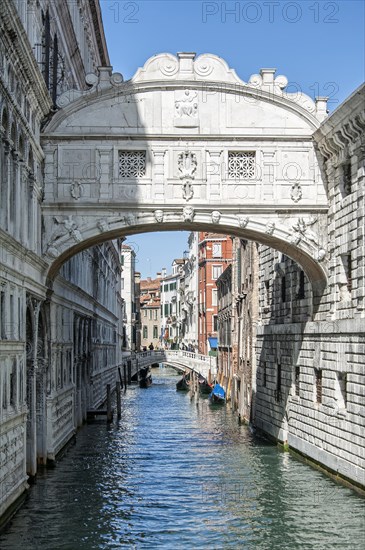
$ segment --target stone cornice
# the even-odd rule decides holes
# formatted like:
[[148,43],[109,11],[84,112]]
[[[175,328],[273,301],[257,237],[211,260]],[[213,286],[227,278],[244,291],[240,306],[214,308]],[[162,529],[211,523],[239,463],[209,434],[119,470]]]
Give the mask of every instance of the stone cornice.
[[101,63],[104,66],[110,66],[110,61],[104,32],[104,28],[102,20],[102,17],[99,0],[89,0],[90,10],[92,15],[92,19],[96,40],[98,47],[99,54]]
[[[43,270],[47,268],[47,262],[41,257],[34,252],[25,247],[17,241],[14,240],[14,238],[2,229],[0,227],[0,240],[2,247],[8,249],[11,254],[22,259],[25,263],[29,259],[32,264],[36,266],[39,270]],[[2,264],[5,266],[7,264]]]
[[338,107],[313,135],[316,145],[326,160],[332,157],[338,156],[341,151],[349,153],[348,149],[358,148],[365,146],[365,84],[363,84],[343,103]]
[[52,104],[45,82],[40,73],[38,65],[34,57],[32,49],[25,31],[20,20],[13,2],[10,0],[2,0],[0,3],[0,22],[2,31],[8,42],[15,50],[18,56],[22,69],[26,75],[38,101],[38,104],[42,111],[43,116],[47,116],[51,108]]

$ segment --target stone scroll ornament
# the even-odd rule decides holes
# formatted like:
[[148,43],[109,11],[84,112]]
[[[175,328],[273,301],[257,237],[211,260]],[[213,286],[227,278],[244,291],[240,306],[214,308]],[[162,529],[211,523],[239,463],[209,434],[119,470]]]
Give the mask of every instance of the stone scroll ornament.
[[275,228],[275,223],[270,221],[266,224],[265,232],[266,234],[273,235]]
[[79,231],[77,223],[72,219],[72,214],[63,219],[56,217],[52,218],[57,225],[52,234],[50,240],[47,245],[46,249],[46,253],[51,257],[55,258],[59,256],[60,252],[57,246],[61,238],[68,234],[77,242],[82,241],[82,236],[80,231]]
[[76,200],[80,199],[83,193],[83,188],[82,184],[78,181],[74,181],[70,186],[70,196]]
[[291,199],[296,203],[300,201],[302,197],[302,189],[299,183],[297,182],[293,184],[291,188]]
[[183,192],[183,197],[187,202],[192,198],[194,194],[194,190],[192,185],[192,181],[195,177],[195,173],[197,168],[197,161],[195,153],[194,153],[187,150],[179,154],[178,159],[178,167],[180,174],[180,179],[183,180],[182,190]]

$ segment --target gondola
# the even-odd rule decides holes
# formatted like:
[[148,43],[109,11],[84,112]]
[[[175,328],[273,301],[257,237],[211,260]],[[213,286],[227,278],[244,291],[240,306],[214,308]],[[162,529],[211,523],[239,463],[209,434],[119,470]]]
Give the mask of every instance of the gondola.
[[180,381],[176,383],[176,389],[179,391],[189,391],[190,389],[190,382],[187,376],[185,374]]
[[226,399],[226,394],[224,388],[218,384],[215,384],[209,396],[209,398],[212,404],[224,404]]
[[205,395],[209,395],[212,391],[213,389],[213,385],[208,382],[204,377],[199,377],[199,390],[200,394]]
[[142,378],[140,378],[139,383],[139,387],[141,388],[145,388],[149,387],[152,383],[152,378],[151,374],[148,374],[148,375]]

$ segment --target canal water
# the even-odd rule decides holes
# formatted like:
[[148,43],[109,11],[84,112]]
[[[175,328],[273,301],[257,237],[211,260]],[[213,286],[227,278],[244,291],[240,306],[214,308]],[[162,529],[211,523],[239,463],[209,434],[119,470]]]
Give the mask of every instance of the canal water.
[[170,368],[153,369],[153,384],[149,389],[129,388],[123,399],[123,419],[107,428],[104,422],[87,425],[77,434],[77,443],[69,449],[56,468],[40,474],[30,493],[30,497],[0,538],[0,550],[41,550],[118,549],[222,549],[231,548],[259,550],[365,549],[365,501],[353,491],[335,483],[325,475],[285,453],[264,439],[256,437],[246,426],[240,426],[228,407],[212,408],[206,399],[192,400],[188,394],[176,392],[175,385],[178,378]]

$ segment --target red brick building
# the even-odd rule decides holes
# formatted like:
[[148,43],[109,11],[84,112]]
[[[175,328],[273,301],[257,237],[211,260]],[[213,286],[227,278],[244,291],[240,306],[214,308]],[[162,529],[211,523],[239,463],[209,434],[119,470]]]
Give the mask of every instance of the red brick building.
[[198,324],[199,344],[199,353],[207,354],[210,350],[209,338],[217,338],[218,334],[218,305],[216,281],[223,272],[232,261],[232,238],[228,236],[214,233],[199,232],[198,255],[199,268],[198,275],[198,293],[199,315]]

